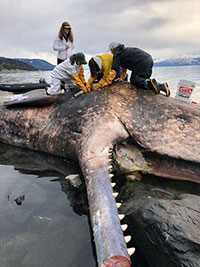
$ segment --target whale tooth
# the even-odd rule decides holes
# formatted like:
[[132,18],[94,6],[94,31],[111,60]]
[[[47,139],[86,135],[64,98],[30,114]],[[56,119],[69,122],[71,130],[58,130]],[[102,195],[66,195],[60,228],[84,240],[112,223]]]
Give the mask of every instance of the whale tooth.
[[120,203],[116,203],[117,208],[120,208],[122,204]]
[[125,239],[126,244],[127,243],[130,242],[131,238],[131,235],[126,236],[124,237]]
[[125,231],[128,227],[128,225],[126,224],[122,224],[124,225],[121,225],[122,230]]
[[113,168],[111,164],[110,166],[109,164],[108,169],[112,169]]
[[135,248],[133,246],[132,248],[128,248],[127,251],[130,256],[135,252]]
[[110,157],[110,159],[108,159],[108,162],[112,162],[113,161]]
[[116,184],[117,183],[111,183],[111,185],[113,188]]
[[119,214],[118,216],[121,221],[125,216],[124,214]]
[[109,176],[111,179],[114,175],[115,174],[109,174]]
[[113,195],[114,199],[115,198],[120,194],[116,192],[111,194]]

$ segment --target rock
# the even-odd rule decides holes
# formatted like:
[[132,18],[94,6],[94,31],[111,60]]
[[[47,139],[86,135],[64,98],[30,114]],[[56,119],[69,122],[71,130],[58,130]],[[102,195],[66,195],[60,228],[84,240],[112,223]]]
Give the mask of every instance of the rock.
[[136,231],[135,236],[137,244],[141,244],[141,248],[145,253],[149,260],[155,266],[168,266],[172,267],[185,266],[190,266],[198,267],[200,263],[200,210],[199,203],[200,199],[198,196],[186,195],[182,195],[180,200],[158,200],[152,199],[147,203],[146,203],[136,210],[131,216],[132,225]]
[[[149,185],[137,182],[132,182],[132,188],[127,190],[127,188],[123,190],[126,194],[127,199],[122,207],[123,213],[130,214],[128,217],[129,230],[138,248],[153,267],[200,267],[200,196],[192,193],[190,186],[188,188],[189,193],[185,194],[183,188],[181,181],[179,193],[176,188],[176,182],[174,181],[175,185],[170,189],[166,183],[161,186]],[[199,188],[199,186],[193,184],[193,186]],[[132,198],[130,198],[130,193],[132,194]],[[167,189],[163,189],[164,185]]]

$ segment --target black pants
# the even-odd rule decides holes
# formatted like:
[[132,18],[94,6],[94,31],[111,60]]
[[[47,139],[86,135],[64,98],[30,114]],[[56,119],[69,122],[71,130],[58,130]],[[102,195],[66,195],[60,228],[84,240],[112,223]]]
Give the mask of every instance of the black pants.
[[[57,65],[58,65],[64,61],[65,60],[62,60],[58,58],[57,59]],[[66,88],[64,86],[65,82],[61,81],[61,89],[62,89]]]
[[150,78],[152,74],[153,61],[151,57],[146,57],[133,66],[131,75],[130,80],[130,82],[134,85],[144,89],[146,89],[145,86],[145,80]]
[[58,65],[64,61],[65,60],[60,60],[62,59],[57,58],[57,65]]

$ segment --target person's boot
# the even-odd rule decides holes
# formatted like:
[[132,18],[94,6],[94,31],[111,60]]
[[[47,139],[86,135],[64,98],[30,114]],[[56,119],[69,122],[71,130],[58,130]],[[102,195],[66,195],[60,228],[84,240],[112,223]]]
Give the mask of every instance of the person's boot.
[[170,91],[167,83],[162,83],[164,84],[160,84],[159,88],[160,86],[160,91],[165,92],[167,98],[168,97],[170,96]]
[[156,80],[154,79],[150,79],[149,83],[148,84],[148,88],[155,91],[156,94],[159,94],[160,92],[160,87]]

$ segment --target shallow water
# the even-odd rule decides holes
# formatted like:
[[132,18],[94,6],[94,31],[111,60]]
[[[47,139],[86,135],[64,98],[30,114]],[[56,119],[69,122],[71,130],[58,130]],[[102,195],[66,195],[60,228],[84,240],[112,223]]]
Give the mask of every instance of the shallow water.
[[54,157],[49,155],[11,147],[0,143],[0,168],[1,172],[0,177],[0,267],[43,267],[83,266],[94,267],[96,264],[91,239],[90,226],[89,226],[87,198],[84,183],[77,187],[72,186],[70,182],[65,179],[66,175],[79,173],[80,171],[77,165],[62,158]]
[[[92,267],[96,266],[95,252],[89,222],[87,200],[84,183],[78,187],[74,187],[65,177],[70,174],[80,173],[78,166],[73,162],[69,162],[61,158],[4,145],[0,143],[0,266],[3,267],[56,267],[86,267]],[[186,79],[196,82],[196,86],[191,99],[200,103],[200,66],[186,67],[159,67],[153,69],[153,76],[160,81],[167,81],[174,97],[177,89],[177,85],[180,79]],[[0,83],[14,83],[37,82],[40,78],[44,78],[50,83],[50,72],[39,72],[32,72],[0,73]],[[143,263],[139,266],[147,267]],[[86,78],[89,74],[87,69]],[[164,193],[157,189],[152,192],[158,191]]]

